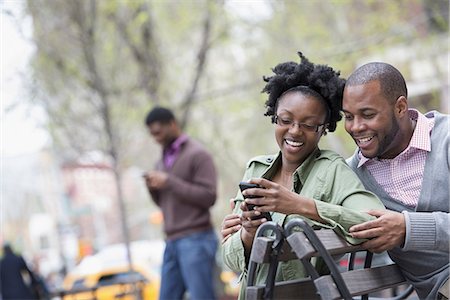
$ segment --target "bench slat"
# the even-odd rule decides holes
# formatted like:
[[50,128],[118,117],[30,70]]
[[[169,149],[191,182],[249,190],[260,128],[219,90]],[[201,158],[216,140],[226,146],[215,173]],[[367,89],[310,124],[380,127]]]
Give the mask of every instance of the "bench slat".
[[[305,279],[285,281],[276,283],[274,289],[273,299],[301,299],[316,300],[320,300],[320,296],[316,293],[316,289],[313,282],[309,278],[305,278]],[[264,286],[252,286],[246,288],[246,300],[252,300],[263,299],[264,291]]]
[[[259,237],[254,240],[250,260],[255,262],[259,264],[262,263],[268,263],[271,250],[274,240],[270,238],[264,237]],[[288,261],[297,258],[295,254],[292,250],[289,244],[285,242],[282,246],[281,251],[278,257],[278,261]]]
[[[355,270],[342,273],[342,276],[348,288],[351,295],[354,296],[362,295],[400,285],[406,282],[397,265],[392,264],[383,266]],[[331,276],[332,275],[325,275],[315,280],[315,284],[323,299],[340,299],[341,296]]]
[[[329,229],[323,229],[318,231],[317,229],[316,234],[322,242],[327,250],[331,255],[335,255],[348,253],[355,252],[363,250],[360,245],[352,245],[336,234],[333,230]],[[298,258],[308,258],[318,256],[318,253],[307,238],[303,232],[293,232],[287,239],[293,251],[297,254]]]

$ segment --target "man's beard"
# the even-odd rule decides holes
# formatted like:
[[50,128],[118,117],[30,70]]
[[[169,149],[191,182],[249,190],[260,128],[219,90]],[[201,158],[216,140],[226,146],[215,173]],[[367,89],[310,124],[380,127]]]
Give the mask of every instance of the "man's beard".
[[378,150],[376,154],[376,157],[380,157],[388,151],[390,146],[392,147],[393,144],[395,139],[399,139],[398,132],[399,134],[400,128],[398,122],[394,115],[393,114],[391,119],[392,127],[388,134],[385,137],[382,143],[380,143]]

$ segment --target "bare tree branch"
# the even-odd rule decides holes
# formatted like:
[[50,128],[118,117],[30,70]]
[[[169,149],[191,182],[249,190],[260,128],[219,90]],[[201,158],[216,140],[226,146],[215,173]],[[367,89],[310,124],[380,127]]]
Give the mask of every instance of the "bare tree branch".
[[145,11],[148,17],[146,21],[142,25],[140,34],[141,34],[142,45],[139,45],[132,40],[127,24],[118,14],[115,14],[110,16],[116,25],[119,33],[124,41],[130,49],[136,61],[140,71],[140,82],[139,86],[144,90],[149,97],[151,101],[158,105],[159,101],[159,88],[161,81],[161,77],[162,69],[155,35],[152,15],[147,3],[144,3],[137,8],[133,15],[136,16]]
[[194,80],[190,90],[186,95],[182,102],[181,106],[183,113],[180,124],[181,128],[185,128],[188,122],[190,114],[190,110],[194,102],[199,82],[204,72],[208,52],[210,48],[211,28],[211,22],[212,16],[210,5],[207,5],[206,15],[203,24],[203,28],[202,37],[200,45],[197,56],[197,65]]

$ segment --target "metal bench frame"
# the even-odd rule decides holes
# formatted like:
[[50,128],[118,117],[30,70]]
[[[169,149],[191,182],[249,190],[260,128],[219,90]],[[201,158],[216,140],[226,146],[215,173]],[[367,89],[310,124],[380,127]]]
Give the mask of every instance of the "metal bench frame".
[[[352,245],[333,231],[329,229],[314,230],[308,223],[301,219],[290,220],[285,229],[273,222],[268,222],[261,225],[256,234],[249,262],[247,287],[246,291],[247,299],[338,299],[352,300],[356,296],[361,296],[361,299],[368,299],[369,293],[407,284],[397,265],[393,264],[375,267],[371,267],[373,254],[358,245]],[[275,283],[276,270],[279,262],[292,260],[293,259],[300,259],[310,277],[302,279]],[[269,263],[269,273],[264,286],[256,286],[254,281],[258,264]],[[331,274],[323,275],[318,273],[311,262],[311,257],[322,257]],[[346,271],[340,271],[333,256],[340,256],[350,253],[349,265]],[[365,260],[363,269],[355,270],[353,265],[355,253],[362,251],[366,252]],[[414,291],[410,285],[405,291],[393,299],[405,299]]]

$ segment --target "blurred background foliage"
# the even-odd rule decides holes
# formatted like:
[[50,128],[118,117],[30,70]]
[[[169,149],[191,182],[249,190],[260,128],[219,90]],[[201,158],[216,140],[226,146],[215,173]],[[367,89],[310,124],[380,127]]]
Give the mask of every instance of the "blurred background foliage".
[[[297,51],[301,51],[314,63],[327,64],[338,70],[345,78],[359,65],[375,59],[392,63],[404,73],[408,82],[416,79],[407,66],[418,61],[430,62],[434,71],[431,76],[448,88],[447,60],[442,61],[442,54],[448,59],[448,22],[449,2],[445,0],[329,0],[321,1],[303,0],[281,1],[267,0],[241,1],[207,0],[169,1],[137,0],[106,1],[96,0],[28,0],[25,12],[32,18],[34,51],[28,81],[29,103],[44,108],[47,116],[45,126],[51,134],[53,149],[61,163],[72,162],[90,151],[99,151],[109,158],[118,183],[128,168],[151,169],[161,151],[148,135],[143,121],[147,111],[155,105],[163,105],[174,109],[186,132],[202,142],[213,154],[218,167],[220,192],[213,212],[216,229],[230,209],[228,200],[234,196],[248,159],[256,155],[276,152],[277,148],[269,118],[263,116],[265,96],[260,93],[264,85],[262,75],[271,75],[271,68],[280,62],[298,60]],[[322,138],[322,148],[332,148],[344,156],[350,155],[355,147],[339,122],[337,131]],[[443,108],[440,90],[435,90],[424,100],[412,99],[412,106],[417,105],[422,111]],[[122,203],[128,217],[153,205],[147,195],[136,205],[122,195]]]

